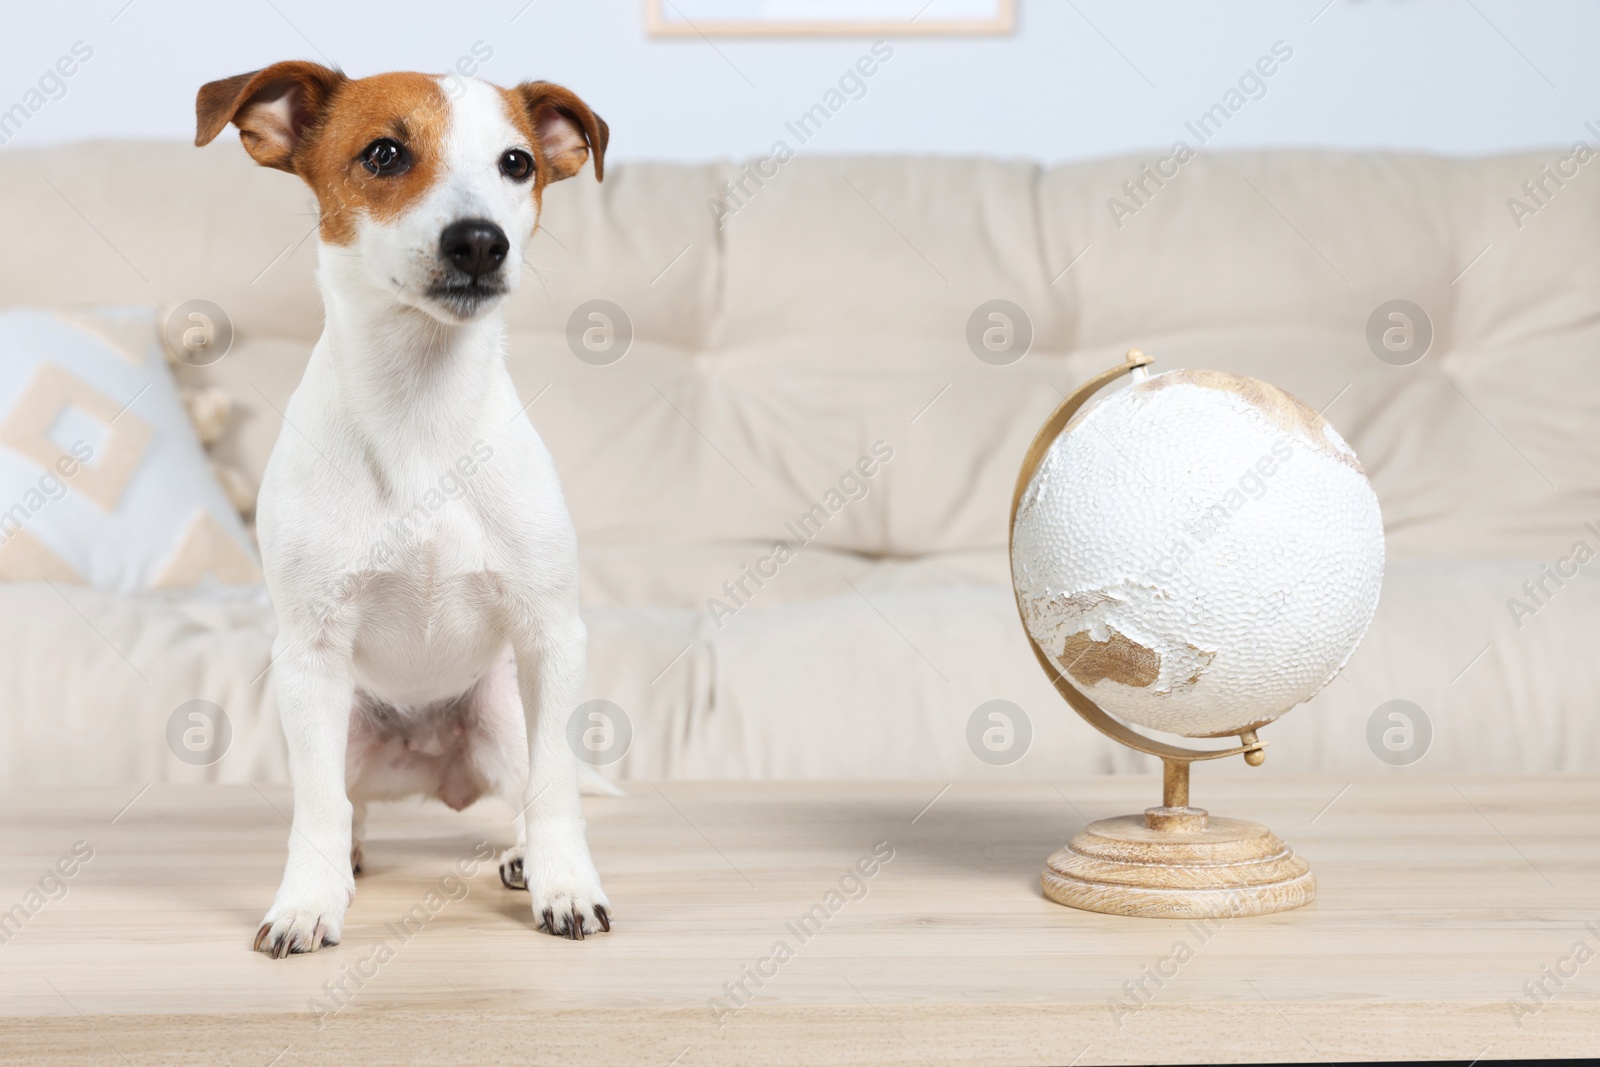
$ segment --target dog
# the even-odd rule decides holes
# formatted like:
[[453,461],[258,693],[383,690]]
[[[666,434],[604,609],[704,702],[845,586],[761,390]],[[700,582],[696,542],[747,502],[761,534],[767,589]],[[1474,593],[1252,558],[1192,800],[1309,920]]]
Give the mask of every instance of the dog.
[[279,622],[271,659],[293,784],[294,809],[284,876],[252,946],[276,958],[338,944],[362,859],[360,841],[367,802],[423,794],[459,810],[485,794],[506,797],[516,809],[516,844],[500,858],[502,882],[529,892],[536,928],[576,940],[611,927],[608,901],[589,851],[580,800],[579,762],[567,739],[567,721],[584,692],[586,632],[579,614],[576,536],[551,457],[525,414],[504,364],[502,302],[519,279],[523,246],[537,228],[545,185],[575,175],[591,157],[595,178],[602,181],[608,126],[569,89],[536,80],[506,90],[483,81],[394,72],[356,80],[314,62],[290,61],[204,85],[197,94],[197,147],[213,141],[231,121],[256,163],[298,175],[316,194],[325,327],[291,400],[261,485],[257,522],[265,576]]

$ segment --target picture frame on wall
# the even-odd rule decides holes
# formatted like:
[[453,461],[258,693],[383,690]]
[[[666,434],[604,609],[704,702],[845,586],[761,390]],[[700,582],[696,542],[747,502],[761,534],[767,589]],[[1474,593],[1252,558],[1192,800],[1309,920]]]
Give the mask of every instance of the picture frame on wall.
[[654,37],[898,36],[903,35],[992,35],[1012,33],[1015,23],[1015,0],[645,0],[647,33]]

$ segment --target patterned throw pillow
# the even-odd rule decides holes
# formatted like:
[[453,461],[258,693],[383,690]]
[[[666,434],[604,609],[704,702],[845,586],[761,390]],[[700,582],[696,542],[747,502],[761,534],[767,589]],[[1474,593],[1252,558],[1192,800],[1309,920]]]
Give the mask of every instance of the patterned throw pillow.
[[81,584],[119,592],[192,586],[249,586],[261,581],[259,565],[240,518],[211,473],[162,354],[154,311],[143,307],[72,313],[22,309],[0,311],[0,581],[45,581]]

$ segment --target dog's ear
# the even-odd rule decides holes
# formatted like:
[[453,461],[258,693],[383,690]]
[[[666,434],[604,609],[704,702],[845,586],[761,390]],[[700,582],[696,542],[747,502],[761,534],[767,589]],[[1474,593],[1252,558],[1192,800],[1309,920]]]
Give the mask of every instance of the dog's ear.
[[285,61],[256,71],[209,83],[200,88],[196,102],[197,129],[195,143],[198,147],[209,143],[231,122],[238,127],[245,150],[262,166],[293,172],[295,154],[307,131],[319,122],[340,85],[347,80],[341,72],[306,61]]
[[512,92],[521,103],[535,132],[547,182],[561,180],[577,173],[592,152],[596,179],[603,180],[604,156],[609,136],[607,124],[570,90],[548,82],[537,81],[519,84]]

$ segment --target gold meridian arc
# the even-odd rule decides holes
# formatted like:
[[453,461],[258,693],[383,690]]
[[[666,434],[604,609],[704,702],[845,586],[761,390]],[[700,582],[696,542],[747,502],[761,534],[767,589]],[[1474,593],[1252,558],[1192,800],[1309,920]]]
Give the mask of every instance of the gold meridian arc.
[[[1188,762],[1242,755],[1253,765],[1260,765],[1267,743],[1256,738],[1254,728],[1241,732],[1242,745],[1211,751],[1185,748],[1144,736],[1103,710],[1088,696],[1067,680],[1065,672],[1057,667],[1029,631],[1016,584],[1013,579],[1014,598],[1029,645],[1057,691],[1083,718],[1102,733],[1131,748],[1169,761]],[[1124,362],[1085,381],[1054,410],[1032,441],[1019,472],[1012,498],[1008,528],[1008,560],[1014,566],[1014,530],[1017,513],[1023,496],[1052,444],[1074,416],[1094,394],[1121,377],[1155,361],[1136,348],[1128,351]]]

